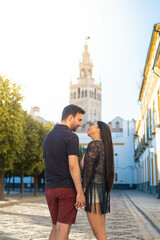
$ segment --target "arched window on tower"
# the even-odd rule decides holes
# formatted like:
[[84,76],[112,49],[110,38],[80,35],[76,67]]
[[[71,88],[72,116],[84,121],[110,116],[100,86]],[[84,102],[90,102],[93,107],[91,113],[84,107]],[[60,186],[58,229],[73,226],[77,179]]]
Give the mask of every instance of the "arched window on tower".
[[86,70],[84,69],[82,69],[82,75],[81,73],[83,79],[84,76],[85,78],[86,76]]
[[94,90],[94,99],[96,99],[96,87]]
[[76,92],[74,92],[74,100],[76,97]]
[[97,114],[95,109],[94,111],[94,121],[98,120],[97,119]]
[[78,98],[80,98],[80,88],[78,88]]
[[87,97],[87,90],[85,90],[85,97]]

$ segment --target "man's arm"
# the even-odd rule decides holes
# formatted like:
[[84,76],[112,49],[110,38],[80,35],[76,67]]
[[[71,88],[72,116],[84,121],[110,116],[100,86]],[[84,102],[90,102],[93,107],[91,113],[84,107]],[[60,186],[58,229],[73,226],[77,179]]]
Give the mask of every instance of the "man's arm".
[[85,198],[82,187],[81,180],[81,176],[80,169],[78,161],[78,156],[76,155],[70,155],[68,156],[69,166],[70,174],[71,174],[77,193],[77,194],[75,206],[77,209],[78,207],[83,208],[85,205]]

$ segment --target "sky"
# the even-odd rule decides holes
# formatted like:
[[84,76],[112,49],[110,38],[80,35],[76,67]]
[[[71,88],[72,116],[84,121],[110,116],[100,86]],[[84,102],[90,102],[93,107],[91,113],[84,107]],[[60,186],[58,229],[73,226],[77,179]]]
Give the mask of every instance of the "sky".
[[146,59],[154,24],[160,22],[160,0],[49,0],[0,0],[0,75],[8,77],[12,82],[16,82],[22,86],[22,92],[24,96],[23,106],[24,110],[30,112],[31,106],[38,106],[40,109],[40,116],[50,121],[56,122],[60,122],[62,110],[65,106],[69,104],[69,91],[70,81],[76,83],[79,76],[79,62],[82,58],[86,36],[90,36],[90,40],[88,40],[88,47],[93,64],[93,76],[97,85],[101,80],[102,86],[102,120],[107,123],[117,116],[126,120],[137,119],[140,106],[138,99]]

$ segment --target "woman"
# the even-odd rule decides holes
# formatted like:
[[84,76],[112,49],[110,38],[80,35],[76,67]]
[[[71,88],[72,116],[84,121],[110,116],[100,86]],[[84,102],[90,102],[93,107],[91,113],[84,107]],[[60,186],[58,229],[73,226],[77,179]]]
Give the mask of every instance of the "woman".
[[83,172],[83,188],[85,193],[86,201],[86,205],[85,210],[92,229],[95,236],[98,240],[108,240],[105,229],[105,214],[110,212],[110,192],[112,188],[114,179],[114,167],[113,150],[111,133],[110,129],[107,124],[101,121],[96,121],[88,130],[88,135],[93,139],[88,145],[86,152],[83,157],[81,163],[81,167],[84,167]]

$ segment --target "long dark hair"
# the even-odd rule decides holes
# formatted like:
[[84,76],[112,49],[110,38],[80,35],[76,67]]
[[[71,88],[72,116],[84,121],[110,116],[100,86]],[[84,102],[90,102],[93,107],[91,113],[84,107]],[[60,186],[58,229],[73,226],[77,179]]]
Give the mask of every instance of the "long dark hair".
[[105,164],[106,172],[105,176],[106,188],[107,192],[110,192],[113,186],[114,178],[114,159],[113,148],[111,132],[109,126],[105,123],[101,121],[97,121],[98,126],[100,130],[100,136],[103,142],[104,142],[105,150]]

